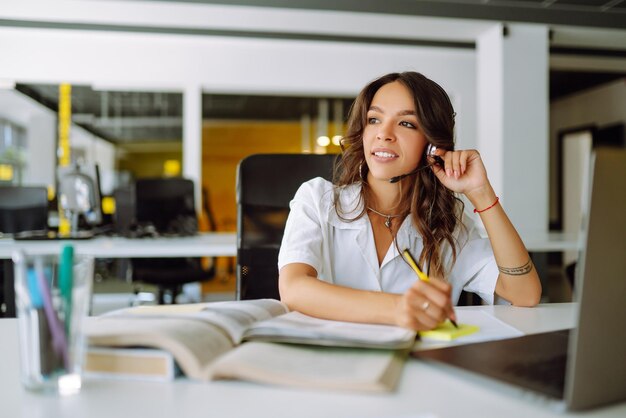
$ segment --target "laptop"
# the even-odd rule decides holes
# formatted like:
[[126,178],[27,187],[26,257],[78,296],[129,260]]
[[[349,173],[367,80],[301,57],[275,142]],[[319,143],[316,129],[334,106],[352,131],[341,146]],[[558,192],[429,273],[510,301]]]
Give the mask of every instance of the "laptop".
[[577,324],[574,329],[530,335],[517,338],[458,346],[412,353],[413,357],[443,363],[485,376],[546,397],[554,402],[559,409],[577,411],[626,400],[626,150],[610,149],[598,149],[592,157],[589,201],[586,231],[586,244],[580,258],[576,276],[575,295],[579,304]]

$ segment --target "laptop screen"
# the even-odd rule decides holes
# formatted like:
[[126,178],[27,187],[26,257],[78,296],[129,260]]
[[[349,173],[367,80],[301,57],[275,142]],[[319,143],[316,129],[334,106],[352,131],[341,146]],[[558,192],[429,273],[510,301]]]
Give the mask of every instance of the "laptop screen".
[[569,349],[569,358],[565,391],[566,399],[569,409],[577,410],[626,399],[626,332],[623,327],[626,316],[626,150],[605,148],[596,150],[592,159],[589,200],[585,247],[579,259],[575,288],[575,295],[580,304],[578,326],[572,333]]

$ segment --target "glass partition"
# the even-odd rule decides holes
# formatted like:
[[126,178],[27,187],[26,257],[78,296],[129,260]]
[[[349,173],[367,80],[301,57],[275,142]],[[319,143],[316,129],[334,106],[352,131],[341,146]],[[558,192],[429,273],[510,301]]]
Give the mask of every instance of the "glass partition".
[[18,185],[22,184],[24,171],[27,168],[25,155],[26,151],[26,138],[24,128],[4,119],[0,119],[0,185]]

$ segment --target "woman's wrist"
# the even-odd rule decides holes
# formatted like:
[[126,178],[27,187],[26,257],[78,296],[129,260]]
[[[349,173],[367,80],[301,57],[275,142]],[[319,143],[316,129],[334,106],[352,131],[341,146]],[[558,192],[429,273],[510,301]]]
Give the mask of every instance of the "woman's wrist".
[[492,206],[497,199],[495,192],[491,186],[492,185],[487,185],[473,190],[465,194],[468,199],[472,204],[477,211],[479,212],[486,208]]

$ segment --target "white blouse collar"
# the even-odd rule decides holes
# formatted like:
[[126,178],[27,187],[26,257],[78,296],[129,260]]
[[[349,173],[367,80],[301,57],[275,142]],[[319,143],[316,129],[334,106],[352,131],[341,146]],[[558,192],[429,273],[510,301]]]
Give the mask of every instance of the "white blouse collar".
[[[360,198],[361,194],[361,184],[355,183],[350,185],[338,187],[332,185],[332,193],[338,192],[341,207],[345,212],[342,216],[346,219],[354,219],[363,211],[363,202]],[[368,221],[365,216],[351,222],[345,221],[340,218],[337,213],[334,204],[334,195],[329,199],[328,212],[328,222],[339,229],[360,229],[364,227]],[[399,229],[397,236],[400,243],[405,244],[405,239],[401,238],[406,236],[406,244],[417,239],[421,240],[421,236],[412,225],[411,215],[409,214],[404,220]]]
[[366,224],[367,220],[364,216],[351,222],[342,220],[337,213],[334,203],[334,193],[339,193],[339,202],[343,211],[342,217],[348,220],[356,218],[363,211],[363,201],[360,199],[361,185],[356,183],[350,185],[337,187],[332,185],[332,194],[329,200],[328,211],[328,220],[330,224],[340,229],[362,229]]

